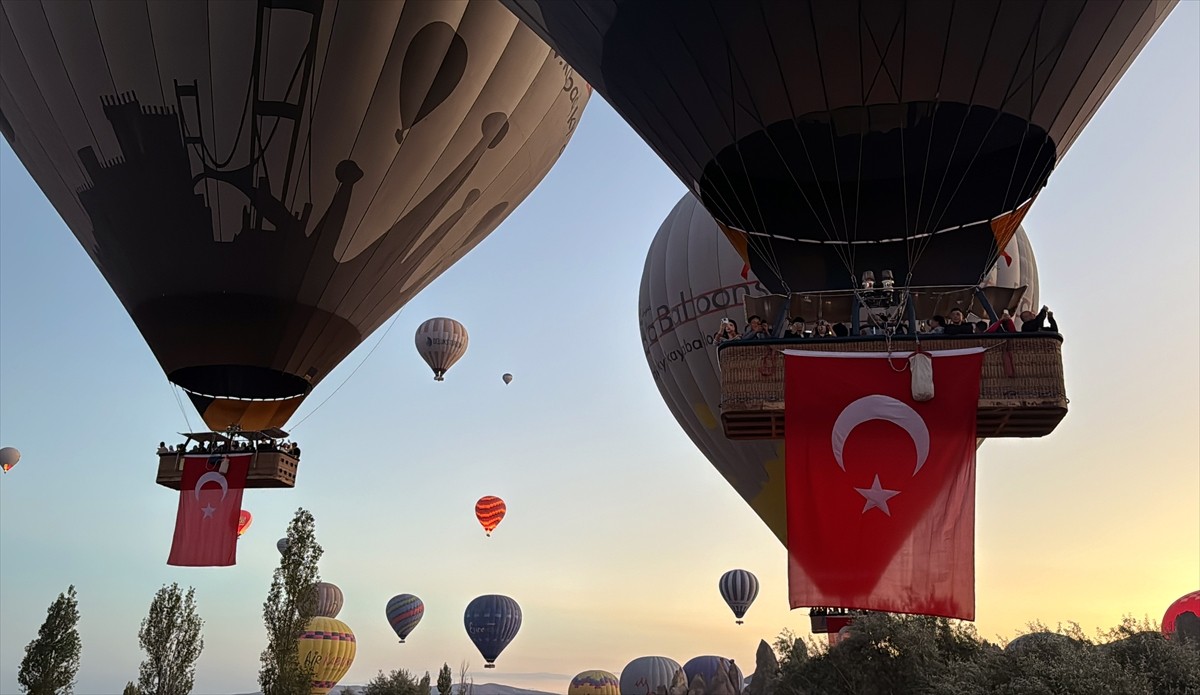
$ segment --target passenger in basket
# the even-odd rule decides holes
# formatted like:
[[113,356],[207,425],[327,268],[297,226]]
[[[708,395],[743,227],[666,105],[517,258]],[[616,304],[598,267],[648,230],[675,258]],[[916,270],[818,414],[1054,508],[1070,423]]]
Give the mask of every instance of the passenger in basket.
[[[1021,313],[1021,318],[1023,322],[1021,328],[1021,332],[1033,332],[1046,331],[1058,333],[1059,330],[1052,311],[1047,306],[1043,305],[1039,313],[1035,316],[1032,311],[1026,310]],[[1049,322],[1049,327],[1044,326],[1047,319]]]
[[959,309],[955,308],[950,312],[949,323],[945,327],[944,333],[948,335],[953,335],[974,334],[974,325],[964,321],[964,313]]
[[736,323],[727,317],[721,320],[719,328],[717,332],[714,336],[714,343],[718,345],[728,340],[736,340],[740,337],[738,333]]
[[749,319],[749,323],[742,335],[742,339],[766,339],[771,337],[769,324],[763,322],[760,316],[756,315],[752,315]]
[[800,338],[804,337],[805,331],[805,319],[802,317],[796,317],[791,320],[787,329],[785,332],[785,337],[792,338]]

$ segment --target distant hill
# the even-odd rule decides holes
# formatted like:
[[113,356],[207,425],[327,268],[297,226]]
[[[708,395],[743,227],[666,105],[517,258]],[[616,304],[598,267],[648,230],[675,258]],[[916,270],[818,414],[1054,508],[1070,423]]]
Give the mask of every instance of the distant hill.
[[[530,690],[501,684],[488,683],[473,685],[471,695],[557,695],[546,691]],[[344,686],[338,686],[331,690],[329,695],[341,695]],[[365,687],[360,685],[350,685],[357,693]],[[431,687],[431,695],[437,695],[436,687]],[[246,695],[263,695],[259,691],[258,692]],[[452,692],[457,692],[457,685]]]

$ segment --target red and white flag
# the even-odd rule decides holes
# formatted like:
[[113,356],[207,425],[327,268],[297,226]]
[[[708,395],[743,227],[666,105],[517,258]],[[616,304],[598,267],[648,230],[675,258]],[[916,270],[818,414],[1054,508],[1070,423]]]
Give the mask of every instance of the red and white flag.
[[907,354],[875,353],[786,352],[786,480],[790,606],[829,606],[974,619],[974,521],[976,420],[983,349],[932,351],[934,398],[915,402]]
[[185,455],[175,530],[171,550],[167,564],[179,566],[228,566],[236,564],[237,534],[243,491],[252,454]]

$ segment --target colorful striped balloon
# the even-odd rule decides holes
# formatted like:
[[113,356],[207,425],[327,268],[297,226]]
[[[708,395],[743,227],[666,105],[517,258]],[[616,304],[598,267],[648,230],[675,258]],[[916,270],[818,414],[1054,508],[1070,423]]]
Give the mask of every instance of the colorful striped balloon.
[[615,674],[601,670],[589,670],[580,673],[573,678],[569,686],[567,695],[620,695],[619,680]]
[[240,538],[248,529],[251,525],[253,520],[252,514],[248,511],[243,509],[244,510],[240,510],[237,531],[237,537]]
[[305,668],[312,668],[312,679],[310,695],[326,695],[349,670],[356,654],[356,642],[354,634],[346,624],[333,618],[325,617],[316,617],[309,622],[298,641],[298,658]]
[[315,615],[321,617],[336,618],[343,606],[344,602],[343,594],[339,587],[329,582],[317,582],[313,589],[316,595],[316,604]]
[[737,624],[743,624],[743,617],[757,596],[759,589],[759,583],[755,575],[743,569],[735,569],[727,572],[720,578],[719,587],[722,596],[734,613]]
[[506,505],[503,500],[498,497],[492,496],[484,496],[478,500],[475,506],[475,515],[489,537],[494,529],[495,529],[506,514]]
[[423,616],[424,610],[424,605],[421,599],[411,594],[401,594],[391,598],[388,602],[386,608],[386,615],[389,623],[399,638],[399,642],[403,644],[406,638],[418,624]]

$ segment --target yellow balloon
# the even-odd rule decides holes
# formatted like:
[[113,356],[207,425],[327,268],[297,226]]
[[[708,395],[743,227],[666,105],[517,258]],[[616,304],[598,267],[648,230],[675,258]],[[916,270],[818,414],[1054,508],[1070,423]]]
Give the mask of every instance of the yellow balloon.
[[298,641],[299,657],[302,666],[313,669],[311,695],[326,695],[349,670],[356,654],[356,643],[354,634],[346,624],[337,619],[326,617],[316,617],[309,622],[304,633]]
[[619,680],[615,674],[601,670],[589,670],[576,675],[570,684],[567,695],[620,695]]

